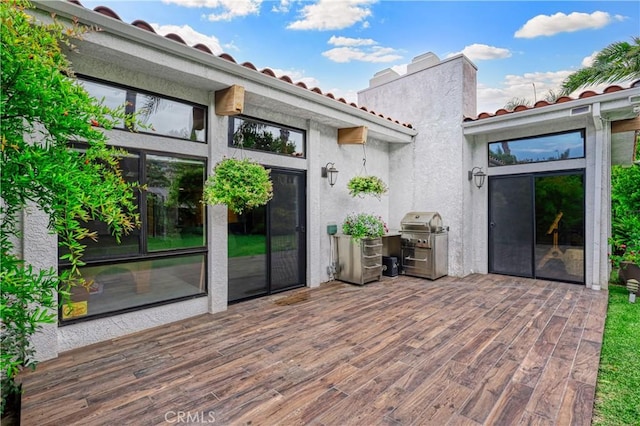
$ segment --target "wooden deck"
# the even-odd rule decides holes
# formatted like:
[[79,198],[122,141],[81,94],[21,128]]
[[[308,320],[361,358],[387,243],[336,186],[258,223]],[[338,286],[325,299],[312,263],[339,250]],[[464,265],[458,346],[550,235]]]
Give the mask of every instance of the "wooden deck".
[[590,424],[608,292],[590,291],[583,286],[494,275],[473,275],[462,279],[447,277],[434,281],[405,277],[387,278],[361,287],[339,282],[328,283],[316,289],[300,289],[231,306],[226,312],[194,318],[65,353],[57,359],[39,364],[38,371],[24,375],[23,425],[217,424],[222,425],[441,425]]

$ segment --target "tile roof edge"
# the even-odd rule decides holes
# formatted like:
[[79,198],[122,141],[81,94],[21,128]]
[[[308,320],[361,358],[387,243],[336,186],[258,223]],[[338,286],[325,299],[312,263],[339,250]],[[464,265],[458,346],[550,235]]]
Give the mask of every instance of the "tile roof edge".
[[[301,89],[310,91],[345,105],[351,106],[357,109],[363,109],[354,103],[349,103],[342,98],[338,99],[331,93],[324,94],[321,89],[315,87],[309,90],[303,82],[294,83],[290,76],[284,75],[277,77],[275,73],[269,68],[265,68],[259,71],[251,62],[245,62],[239,65],[230,54],[223,52],[218,57],[243,67],[254,70],[277,80],[283,81]],[[178,34],[170,33],[163,36],[154,31],[150,24],[145,21],[140,19],[135,19],[132,23],[128,24],[135,28],[150,32],[157,36],[165,38],[214,56],[216,56],[207,45],[200,43],[190,47]],[[115,11],[105,6],[96,6],[93,10],[86,7],[78,0],[62,0],[65,2],[119,21],[126,24]],[[404,123],[386,116],[379,114],[378,116],[392,123],[409,129],[414,130],[413,126],[408,123]]]
[[527,111],[537,110],[544,107],[573,102],[580,100],[604,95],[621,91],[629,90],[635,88],[640,87],[640,80],[636,80],[631,82],[628,87],[623,87],[618,84],[615,84],[605,87],[601,93],[596,92],[590,89],[584,91],[574,98],[567,96],[561,96],[556,101],[551,103],[545,100],[537,101],[533,106],[521,105],[516,106],[513,110],[507,110],[503,108],[499,109],[493,113],[485,112],[481,112],[475,117],[464,117],[463,122],[471,122],[504,115]]

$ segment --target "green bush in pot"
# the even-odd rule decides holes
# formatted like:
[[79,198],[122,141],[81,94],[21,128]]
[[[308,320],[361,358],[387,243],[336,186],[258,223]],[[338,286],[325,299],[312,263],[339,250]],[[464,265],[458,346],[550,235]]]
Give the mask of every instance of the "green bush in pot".
[[270,171],[254,161],[247,159],[224,158],[214,166],[213,174],[205,182],[203,199],[208,204],[224,204],[235,213],[240,214],[247,210],[264,205],[273,197],[273,186],[270,176]]
[[387,226],[381,217],[372,214],[362,213],[353,213],[348,215],[342,225],[342,232],[346,235],[350,235],[354,243],[366,238],[374,238],[383,236],[388,231]]
[[389,190],[386,183],[376,176],[355,176],[348,182],[347,186],[349,190],[349,194],[354,197],[358,196],[362,197],[366,195],[370,195],[379,198]]

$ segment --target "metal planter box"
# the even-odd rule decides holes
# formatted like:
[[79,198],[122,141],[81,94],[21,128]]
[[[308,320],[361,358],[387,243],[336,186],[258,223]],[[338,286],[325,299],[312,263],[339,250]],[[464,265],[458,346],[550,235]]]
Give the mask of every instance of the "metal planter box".
[[363,239],[355,244],[349,235],[334,235],[336,243],[338,264],[336,278],[343,281],[359,285],[363,285],[369,282],[381,280],[382,272],[382,238],[375,238]]

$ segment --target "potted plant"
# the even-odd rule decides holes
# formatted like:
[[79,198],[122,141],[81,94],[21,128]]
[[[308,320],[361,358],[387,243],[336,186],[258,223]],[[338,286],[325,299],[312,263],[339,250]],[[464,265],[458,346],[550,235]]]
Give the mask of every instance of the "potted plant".
[[358,196],[362,197],[366,195],[371,195],[380,198],[381,195],[385,194],[388,190],[386,183],[376,176],[355,176],[348,182],[347,186],[349,190],[349,194],[354,197]]
[[640,240],[635,240],[627,243],[623,243],[617,246],[609,256],[613,267],[619,269],[619,276],[624,283],[630,279],[635,279],[640,281]]
[[247,159],[224,158],[214,166],[213,175],[209,177],[205,183],[203,199],[208,204],[224,204],[235,213],[240,214],[247,210],[264,205],[273,197],[273,186],[270,176],[270,171],[254,161]]
[[387,225],[380,216],[376,216],[372,214],[362,213],[353,213],[348,215],[343,223],[342,228],[343,234],[351,236],[351,238],[354,242],[358,242],[363,239],[382,237],[388,230]]

